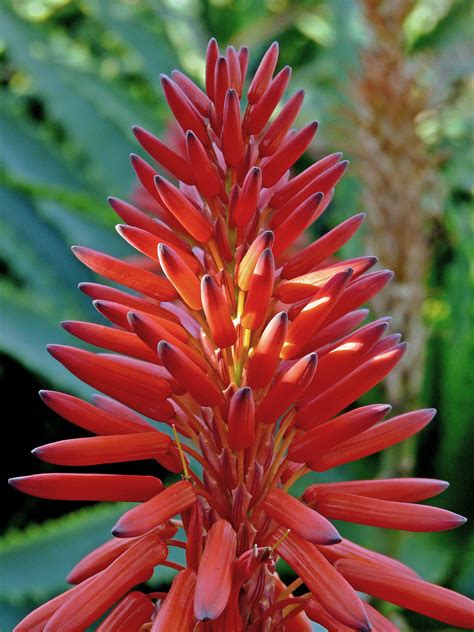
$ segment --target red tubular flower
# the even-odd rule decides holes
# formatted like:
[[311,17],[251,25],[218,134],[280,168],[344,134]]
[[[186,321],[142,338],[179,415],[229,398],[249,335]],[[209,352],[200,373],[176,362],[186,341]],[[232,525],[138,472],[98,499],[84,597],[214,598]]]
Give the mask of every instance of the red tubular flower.
[[[45,461],[74,467],[152,458],[185,479],[166,486],[155,476],[66,473],[50,473],[11,479],[11,484],[22,492],[49,499],[138,502],[111,530],[114,537],[81,560],[67,578],[76,586],[37,609],[16,626],[15,632],[83,630],[109,611],[99,630],[254,632],[309,632],[309,617],[335,632],[379,630],[394,631],[397,627],[357,596],[357,590],[462,628],[474,627],[472,601],[426,582],[408,566],[342,538],[330,521],[339,519],[385,528],[432,531],[457,527],[465,520],[457,514],[419,503],[444,491],[447,482],[428,479],[361,480],[311,484],[298,500],[290,495],[291,486],[310,469],[320,473],[381,451],[421,431],[435,415],[430,408],[385,419],[391,406],[374,404],[348,409],[359,397],[383,380],[402,358],[406,347],[397,334],[385,335],[391,319],[383,319],[361,326],[369,311],[361,307],[391,280],[390,270],[369,272],[377,258],[361,257],[335,262],[334,255],[358,230],[365,215],[352,216],[303,249],[295,248],[300,234],[325,211],[348,164],[339,153],[331,154],[292,178],[289,170],[311,143],[318,124],[291,130],[305,95],[299,90],[277,111],[291,75],[289,67],[276,74],[278,45],[269,46],[245,94],[248,49],[228,47],[222,55],[215,40],[210,40],[206,57],[205,91],[177,70],[161,78],[165,97],[180,129],[179,147],[170,147],[145,129],[134,127],[136,139],[158,164],[156,168],[134,155],[131,164],[153,207],[155,216],[115,197],[108,200],[121,219],[117,232],[151,263],[145,267],[79,246],[73,252],[92,271],[133,291],[88,282],[79,286],[110,325],[68,321],[62,325],[69,333],[110,353],[96,353],[53,344],[48,351],[76,376],[102,393],[88,402],[64,393],[43,391],[40,396],[53,411],[95,436],[40,446],[33,453]],[[154,593],[141,586],[161,564],[179,570],[168,592]],[[299,578],[287,587],[274,570],[277,558],[285,560]],[[167,561],[168,546],[185,547],[186,567]],[[173,439],[149,419],[173,428]],[[173,540],[179,526],[185,531],[183,541]],[[186,453],[202,466],[195,473]]]
[[138,591],[133,591],[123,598],[97,629],[100,632],[106,632],[111,629],[117,632],[126,632],[133,629],[138,629],[144,624],[148,622],[154,611],[154,605],[150,598]]
[[229,599],[232,582],[232,570],[235,559],[236,545],[236,535],[231,525],[225,520],[220,520],[215,522],[209,531],[207,541],[198,571],[194,600],[194,613],[197,620],[204,621],[216,619],[224,610]]
[[196,574],[191,569],[185,569],[177,574],[173,581],[169,592],[152,625],[151,632],[180,632],[184,630],[192,629],[195,623],[193,604],[194,593],[196,584]]

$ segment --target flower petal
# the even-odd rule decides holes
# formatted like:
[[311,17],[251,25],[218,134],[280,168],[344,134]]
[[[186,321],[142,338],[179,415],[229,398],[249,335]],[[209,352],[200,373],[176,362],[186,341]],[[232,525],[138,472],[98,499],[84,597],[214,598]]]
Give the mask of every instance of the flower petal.
[[196,576],[195,572],[189,569],[185,569],[177,574],[172,583],[169,592],[159,610],[151,628],[151,632],[190,632],[194,629],[195,621],[193,602],[196,584]]
[[279,51],[279,46],[277,42],[273,42],[264,55],[256,71],[248,89],[247,96],[249,104],[253,105],[255,103],[260,99],[270,82],[277,63]]
[[149,154],[171,174],[180,180],[188,184],[194,184],[193,172],[190,165],[181,156],[176,153],[166,144],[161,141],[155,136],[141,127],[135,125],[131,128],[138,141],[148,154]]
[[304,98],[304,90],[298,90],[285,104],[277,116],[269,126],[265,132],[259,144],[259,156],[265,157],[274,153],[282,142],[300,111]]
[[281,276],[284,279],[289,279],[300,276],[309,272],[331,256],[349,240],[360,227],[365,218],[365,214],[361,213],[346,220],[313,242],[293,256],[284,264]]
[[154,606],[150,598],[138,591],[133,591],[123,598],[101,624],[97,629],[97,632],[108,632],[112,630],[115,632],[128,632],[134,629],[138,630],[141,626],[149,621],[154,611]]
[[[314,545],[304,540],[295,534],[291,532],[287,538],[275,547],[279,555],[288,563],[304,582],[312,593],[318,598],[325,609],[339,622],[361,632],[369,632],[371,628],[362,602],[346,581],[323,556]],[[272,541],[276,542],[286,533],[280,528],[272,535]]]
[[341,443],[359,434],[374,425],[386,416],[391,409],[390,405],[370,405],[354,409],[297,436],[289,447],[288,457],[294,461],[301,463],[317,458]]
[[248,387],[243,387],[236,391],[232,397],[229,408],[228,419],[229,445],[234,450],[242,450],[248,448],[253,444],[255,436],[255,405],[252,390]]
[[408,609],[428,616],[453,626],[470,629],[474,628],[474,601],[455,592],[429,583],[425,581],[411,577],[388,573],[382,574],[369,563],[353,560],[342,560],[336,563],[336,568],[356,589]]
[[42,390],[40,396],[47,406],[59,415],[78,426],[98,435],[106,435],[125,434],[141,432],[149,432],[153,429],[152,425],[138,417],[138,416],[132,420],[121,415],[109,412],[71,395],[59,392]]
[[385,449],[408,438],[421,430],[432,420],[436,413],[435,409],[423,409],[395,417],[366,430],[356,437],[347,440],[328,451],[311,459],[310,467],[316,471],[324,471],[331,468],[360,459]]
[[63,321],[61,324],[64,329],[76,337],[92,345],[117,353],[131,356],[137,359],[152,363],[157,361],[157,356],[132,333],[93,323],[78,321]]
[[75,466],[82,466],[131,461],[135,461],[154,458],[156,454],[163,454],[169,451],[170,439],[167,435],[158,431],[126,435],[126,434],[65,440],[43,445],[34,449],[32,453],[37,457],[46,462],[60,465]]
[[248,364],[247,373],[247,381],[248,385],[255,389],[262,388],[268,384],[273,377],[278,364],[280,355],[286,336],[287,331],[288,317],[286,312],[280,312],[274,316],[264,329],[256,346],[253,351]]
[[224,105],[222,137],[222,148],[225,160],[229,167],[237,167],[242,159],[244,146],[243,143],[241,122],[240,105],[238,94],[235,90],[231,89],[226,92]]
[[261,401],[256,410],[256,419],[266,424],[275,423],[282,414],[294,403],[302,396],[312,379],[315,373],[317,365],[317,355],[314,352],[300,359],[283,374]]
[[157,175],[154,181],[158,192],[165,206],[173,216],[194,239],[199,242],[206,243],[212,238],[213,227],[208,217],[195,207],[183,193],[173,185],[164,179]]
[[173,537],[179,528],[169,521],[159,526],[144,536],[140,536],[133,538],[113,538],[92,551],[78,562],[70,572],[67,577],[68,582],[74,584],[78,584],[108,567],[110,564],[142,537],[148,538],[152,535],[157,535],[163,541]]
[[231,316],[228,304],[222,290],[210,275],[206,273],[201,280],[201,295],[203,310],[207,320],[212,337],[217,346],[221,348],[226,348],[233,345],[236,340],[236,331]]
[[263,504],[263,508],[266,514],[282,526],[290,529],[307,541],[317,544],[325,544],[330,545],[341,541],[341,537],[333,525],[325,518],[292,496],[279,489],[273,489],[267,495]]
[[127,538],[140,535],[165,522],[177,514],[191,507],[196,499],[196,494],[192,485],[187,481],[179,481],[166,488],[148,501],[131,509],[121,517],[112,530],[112,534],[117,537],[123,537]]
[[236,546],[236,534],[229,522],[221,519],[215,522],[209,531],[206,544],[198,571],[194,602],[194,614],[199,621],[204,621],[216,619],[222,613],[226,606],[230,596],[232,581],[232,568],[235,560]]
[[73,252],[78,259],[88,267],[98,274],[118,283],[158,300],[168,301],[176,299],[176,292],[168,280],[158,275],[121,260],[88,248],[80,246],[72,246]]
[[317,510],[328,518],[373,526],[418,532],[430,532],[454,529],[465,523],[466,519],[460,515],[435,507],[366,497],[349,493],[326,491],[313,502]]
[[168,551],[166,546],[156,535],[149,538],[140,540],[122,554],[108,567],[93,577],[84,584],[79,585],[69,600],[58,609],[44,628],[44,632],[54,632],[59,629],[63,632],[74,632],[85,629],[95,621],[132,587],[149,579],[153,573],[154,567],[166,559]]
[[189,360],[183,351],[165,341],[161,341],[158,346],[158,353],[163,364],[173,376],[194,399],[202,406],[214,406],[222,403],[222,394],[211,380],[199,367]]
[[370,359],[341,380],[300,408],[297,417],[297,427],[307,430],[329,419],[354,401],[361,395],[372,388],[386,377],[389,372],[393,369],[405,353],[407,345],[403,342],[392,349]]
[[330,483],[316,484],[307,488],[303,495],[305,501],[309,503],[316,501],[320,496],[327,492],[341,492],[394,501],[405,502],[416,502],[430,498],[443,492],[449,485],[446,481],[424,478],[399,478],[349,481]]
[[27,494],[42,498],[51,499],[88,501],[106,501],[137,502],[146,501],[156,495],[164,488],[159,479],[152,476],[96,474],[47,473],[9,479],[9,484],[16,489]]
[[162,377],[159,368],[149,363],[125,363],[124,356],[102,355],[96,354],[80,349],[59,345],[49,345],[47,348],[50,354],[84,382],[147,416],[160,421],[168,419],[174,414],[174,410],[165,400],[171,393],[170,383]]

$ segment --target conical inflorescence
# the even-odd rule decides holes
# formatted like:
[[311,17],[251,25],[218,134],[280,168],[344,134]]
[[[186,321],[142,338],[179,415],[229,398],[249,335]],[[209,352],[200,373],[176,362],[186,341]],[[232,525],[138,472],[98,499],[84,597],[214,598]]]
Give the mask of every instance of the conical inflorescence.
[[[81,632],[106,614],[98,629],[102,632],[150,632],[311,631],[310,619],[335,632],[349,630],[390,632],[398,628],[359,596],[361,592],[461,628],[473,628],[473,603],[465,597],[429,583],[404,564],[343,538],[331,521],[340,520],[385,528],[427,532],[452,529],[464,523],[462,516],[422,503],[446,489],[445,481],[412,478],[314,483],[298,499],[290,494],[293,484],[308,472],[323,472],[378,452],[414,435],[429,423],[436,412],[429,408],[391,417],[389,404],[356,405],[357,398],[383,380],[402,358],[407,345],[388,332],[388,317],[364,324],[369,312],[363,306],[392,279],[390,270],[371,270],[377,259],[366,256],[341,261],[332,256],[355,234],[365,216],[352,216],[309,245],[301,246],[303,233],[323,214],[347,165],[339,153],[326,156],[296,176],[289,171],[314,140],[317,122],[293,129],[305,95],[299,90],[280,106],[292,72],[288,66],[277,72],[278,44],[270,45],[251,80],[247,80],[248,49],[228,47],[223,54],[212,39],[207,50],[205,92],[178,70],[161,78],[164,94],[175,120],[174,143],[166,143],[140,127],[133,128],[136,138],[151,157],[148,162],[133,154],[131,163],[142,186],[136,197],[147,211],[113,197],[109,202],[123,222],[116,227],[120,235],[146,258],[147,264],[121,260],[85,247],[74,247],[74,254],[95,273],[125,288],[86,282],[80,286],[109,324],[69,321],[63,324],[69,333],[106,351],[99,353],[52,344],[48,351],[77,377],[101,393],[88,402],[60,392],[42,391],[42,399],[51,409],[90,435],[41,446],[33,452],[41,460],[80,471],[18,477],[10,483],[21,492],[49,499],[137,502],[113,527],[111,539],[79,562],[67,577],[73,588],[31,612],[14,631]],[[81,474],[79,467],[143,460],[150,464],[150,475]],[[168,592],[150,592],[145,585],[154,572],[167,564],[178,570]],[[298,577],[287,587],[274,568],[281,557]],[[158,464],[183,478],[166,486],[155,475]],[[172,547],[185,549],[186,566],[168,560]]]

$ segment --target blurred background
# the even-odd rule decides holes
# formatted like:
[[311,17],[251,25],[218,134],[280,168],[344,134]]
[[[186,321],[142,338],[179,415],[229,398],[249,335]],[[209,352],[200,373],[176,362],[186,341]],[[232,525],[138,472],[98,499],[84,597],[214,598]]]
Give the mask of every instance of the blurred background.
[[[474,433],[473,321],[474,249],[472,228],[474,3],[470,0],[80,0],[0,0],[0,373],[3,395],[2,478],[50,470],[28,453],[34,446],[79,435],[40,403],[38,388],[52,388],[86,396],[90,391],[45,353],[47,342],[77,344],[58,325],[64,319],[100,320],[76,284],[93,277],[70,253],[70,244],[82,244],[120,256],[132,255],[113,229],[116,219],[106,204],[108,194],[129,199],[135,183],[128,159],[130,151],[140,153],[129,128],[137,123],[157,135],[165,135],[168,113],[159,85],[159,74],[179,67],[202,84],[205,48],[210,35],[222,44],[249,45],[251,53],[250,70],[254,71],[266,47],[275,39],[280,43],[280,66],[293,65],[292,89],[305,88],[306,97],[299,123],[317,119],[321,124],[310,154],[300,161],[300,169],[320,156],[341,150],[352,164],[327,212],[314,229],[317,235],[362,209],[368,216],[363,229],[343,254],[353,256],[369,252],[397,273],[394,281],[374,307],[376,315],[393,315],[392,331],[400,331],[410,343],[410,353],[387,382],[362,402],[391,401],[400,412],[419,405],[436,406],[439,415],[414,444],[326,474],[323,480],[411,474],[448,479],[452,486],[436,501],[463,515],[472,514]],[[104,541],[123,507],[37,500],[11,491],[4,483],[0,546],[0,630],[7,632],[31,608],[64,589],[66,572],[87,552]],[[359,543],[395,555],[411,565],[427,579],[474,596],[474,534],[472,521],[456,533],[402,534],[345,524],[342,532]],[[448,630],[442,625],[390,607],[388,612],[404,630]],[[166,584],[170,577],[161,575],[158,582]]]

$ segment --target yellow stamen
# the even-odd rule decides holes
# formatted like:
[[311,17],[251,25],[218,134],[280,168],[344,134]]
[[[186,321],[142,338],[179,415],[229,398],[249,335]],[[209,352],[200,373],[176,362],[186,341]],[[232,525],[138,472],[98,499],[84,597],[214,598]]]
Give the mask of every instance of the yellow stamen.
[[287,588],[278,595],[277,601],[280,601],[291,595],[294,591],[295,590],[304,583],[302,579],[298,578],[297,577],[291,584],[287,586]]
[[287,539],[291,531],[291,529],[287,529],[286,531],[274,544],[269,547],[271,552],[275,551],[275,549]]
[[187,465],[186,460],[176,428],[175,424],[172,424],[172,429],[173,433],[176,443],[179,455],[183,468],[183,476],[182,476],[184,480],[190,480],[189,471]]

